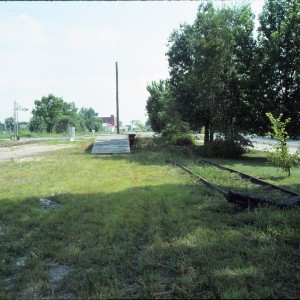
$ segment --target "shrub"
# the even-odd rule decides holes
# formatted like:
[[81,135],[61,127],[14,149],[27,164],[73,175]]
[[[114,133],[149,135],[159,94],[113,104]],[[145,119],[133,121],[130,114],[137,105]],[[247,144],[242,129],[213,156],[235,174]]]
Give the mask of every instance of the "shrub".
[[233,158],[238,158],[242,156],[247,151],[247,147],[251,146],[252,147],[253,147],[252,143],[241,135],[238,135],[234,138],[220,139],[216,139],[216,140],[210,143],[209,143],[202,147],[199,154],[206,157],[212,157]]
[[152,137],[137,137],[135,143],[135,149],[143,150],[146,149],[150,149],[154,147],[155,145],[154,138]]
[[191,135],[187,134],[176,134],[170,139],[170,143],[174,145],[181,146],[189,146],[194,145],[194,139]]
[[290,172],[291,168],[300,162],[299,148],[295,154],[288,153],[287,140],[289,138],[288,134],[286,130],[286,125],[290,122],[289,118],[282,122],[281,120],[282,114],[277,119],[270,113],[266,113],[267,116],[272,124],[273,133],[270,134],[277,139],[277,143],[273,146],[274,152],[267,152],[267,159],[271,162],[276,165],[284,171],[288,172],[288,176],[290,176]]

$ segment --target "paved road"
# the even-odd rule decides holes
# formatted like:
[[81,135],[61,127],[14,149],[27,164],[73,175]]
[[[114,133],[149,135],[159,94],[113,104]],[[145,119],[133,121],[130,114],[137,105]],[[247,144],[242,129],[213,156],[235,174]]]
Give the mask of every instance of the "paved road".
[[[252,137],[251,139],[252,143],[253,141],[254,149],[259,150],[264,150],[269,149],[267,150],[272,150],[272,147],[268,144],[272,144],[272,145],[276,144],[276,140],[271,138],[265,137]],[[290,153],[295,153],[300,146],[300,141],[298,140],[294,141],[296,140],[289,139],[287,142],[287,143],[289,150]]]

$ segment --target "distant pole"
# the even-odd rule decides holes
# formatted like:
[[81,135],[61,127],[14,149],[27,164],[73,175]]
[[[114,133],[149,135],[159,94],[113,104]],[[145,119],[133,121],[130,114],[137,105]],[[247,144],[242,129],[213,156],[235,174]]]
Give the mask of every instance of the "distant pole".
[[116,61],[116,106],[117,122],[117,134],[119,134],[119,102],[118,87],[118,64]]
[[18,126],[17,122],[18,124],[17,115],[17,104],[15,100],[14,102],[14,140],[17,140],[18,132]]
[[18,140],[19,139],[18,134],[19,125],[17,124],[19,123],[18,120],[18,112],[19,110],[26,111],[29,109],[22,107],[20,105],[19,106],[15,100],[14,102],[14,140]]

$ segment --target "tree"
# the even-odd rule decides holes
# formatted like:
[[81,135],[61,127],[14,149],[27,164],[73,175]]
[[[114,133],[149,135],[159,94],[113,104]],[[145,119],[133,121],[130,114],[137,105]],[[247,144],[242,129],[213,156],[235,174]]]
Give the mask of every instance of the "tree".
[[4,122],[6,129],[7,131],[9,128],[10,132],[14,131],[14,118],[12,117],[8,117],[10,118],[6,118]]
[[154,132],[160,133],[165,127],[167,122],[165,114],[166,108],[166,97],[168,97],[167,82],[161,79],[158,83],[154,81],[150,84],[147,85],[147,90],[150,95],[147,100],[146,108],[149,120],[150,125]]
[[71,103],[66,103],[63,110],[63,114],[60,117],[55,127],[55,130],[57,133],[62,132],[66,132],[69,126],[74,127],[75,127],[76,131],[85,131],[86,128],[85,123],[83,116],[79,113],[78,114],[78,110],[76,107],[74,102],[69,102]]
[[154,132],[161,133],[166,136],[167,135],[171,135],[179,131],[187,131],[186,125],[182,122],[178,113],[174,108],[175,104],[172,97],[171,88],[169,81],[165,80],[161,80],[158,82],[153,81],[151,84],[147,84],[147,90],[150,95],[147,100],[146,108],[148,116],[148,123]]
[[[49,96],[43,96],[41,100],[34,100],[35,106],[36,107],[32,110],[32,114],[35,122],[41,120],[45,123],[46,128],[46,132],[50,133],[54,132],[55,127],[58,122],[63,115],[66,106],[66,102],[61,98],[56,97],[52,94],[47,95]],[[30,122],[31,123],[32,119]]]
[[266,0],[263,10],[259,18],[260,22],[258,41],[258,46],[259,44],[257,71],[259,75],[257,78],[257,84],[259,88],[259,94],[256,104],[258,115],[257,123],[261,123],[266,132],[269,128],[269,124],[265,117],[265,112],[270,112],[274,115],[282,114],[282,118],[285,120],[289,118],[294,121],[286,124],[286,128],[289,135],[295,138],[300,134],[300,68],[300,4],[299,0]]
[[227,137],[233,138],[239,132],[248,130],[242,117],[243,113],[247,110],[247,85],[250,81],[249,66],[253,59],[252,54],[255,44],[252,34],[254,25],[252,12],[249,6],[243,6],[236,8],[227,8],[215,9],[212,3],[200,4],[196,20],[192,25],[183,24],[179,30],[173,32],[169,40],[169,50],[167,54],[169,60],[171,88],[178,112],[184,121],[188,122],[192,129],[200,130],[203,125],[205,129],[205,143],[212,141],[214,132],[218,132]]
[[81,114],[83,118],[85,123],[86,128],[91,132],[93,130],[95,130],[97,133],[102,127],[102,120],[98,117],[98,113],[96,113],[92,107],[88,108],[88,109],[83,107],[80,111],[80,116]]
[[56,97],[52,94],[47,95],[49,96],[43,96],[41,100],[35,100],[35,107],[32,112],[33,117],[30,119],[29,127],[31,131],[45,131],[49,133],[55,132],[59,133],[67,131],[68,126],[74,126],[76,130],[81,131],[85,129],[84,119],[78,114],[78,110],[76,107],[74,102],[69,103],[65,102],[62,98]]
[[131,123],[131,128],[136,128],[136,129],[141,131],[145,131],[145,126],[141,121],[137,120],[133,120],[129,123]]
[[46,124],[43,117],[34,115],[33,116],[30,120],[29,125],[29,130],[32,132],[37,132],[42,133],[46,132]]
[[282,113],[277,119],[270,113],[266,113],[267,116],[271,124],[272,131],[271,135],[276,138],[277,142],[278,143],[273,146],[274,152],[267,152],[267,159],[288,173],[288,176],[290,176],[290,171],[293,166],[300,162],[300,154],[298,149],[295,154],[291,154],[288,152],[287,139],[289,138],[288,134],[286,130],[286,126],[290,121],[290,119],[286,119],[285,121],[281,121]]

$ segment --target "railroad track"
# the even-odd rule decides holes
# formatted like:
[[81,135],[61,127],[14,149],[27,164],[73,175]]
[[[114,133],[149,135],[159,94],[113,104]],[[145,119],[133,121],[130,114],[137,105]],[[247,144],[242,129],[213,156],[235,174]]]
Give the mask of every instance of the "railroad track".
[[202,182],[209,187],[216,190],[220,193],[226,198],[228,202],[247,208],[247,207],[252,208],[262,205],[269,205],[276,206],[282,208],[286,208],[297,207],[300,203],[300,196],[299,194],[279,186],[272,184],[250,175],[215,163],[202,159],[200,162],[208,164],[214,167],[231,173],[235,173],[240,176],[241,180],[245,179],[252,183],[256,185],[262,186],[269,191],[265,192],[270,194],[270,190],[273,191],[279,191],[282,198],[276,201],[263,196],[246,192],[240,191],[229,190],[225,190],[221,188],[217,185],[211,182],[202,176],[193,171],[179,163],[171,160],[167,160],[167,162],[177,166],[184,170]]

